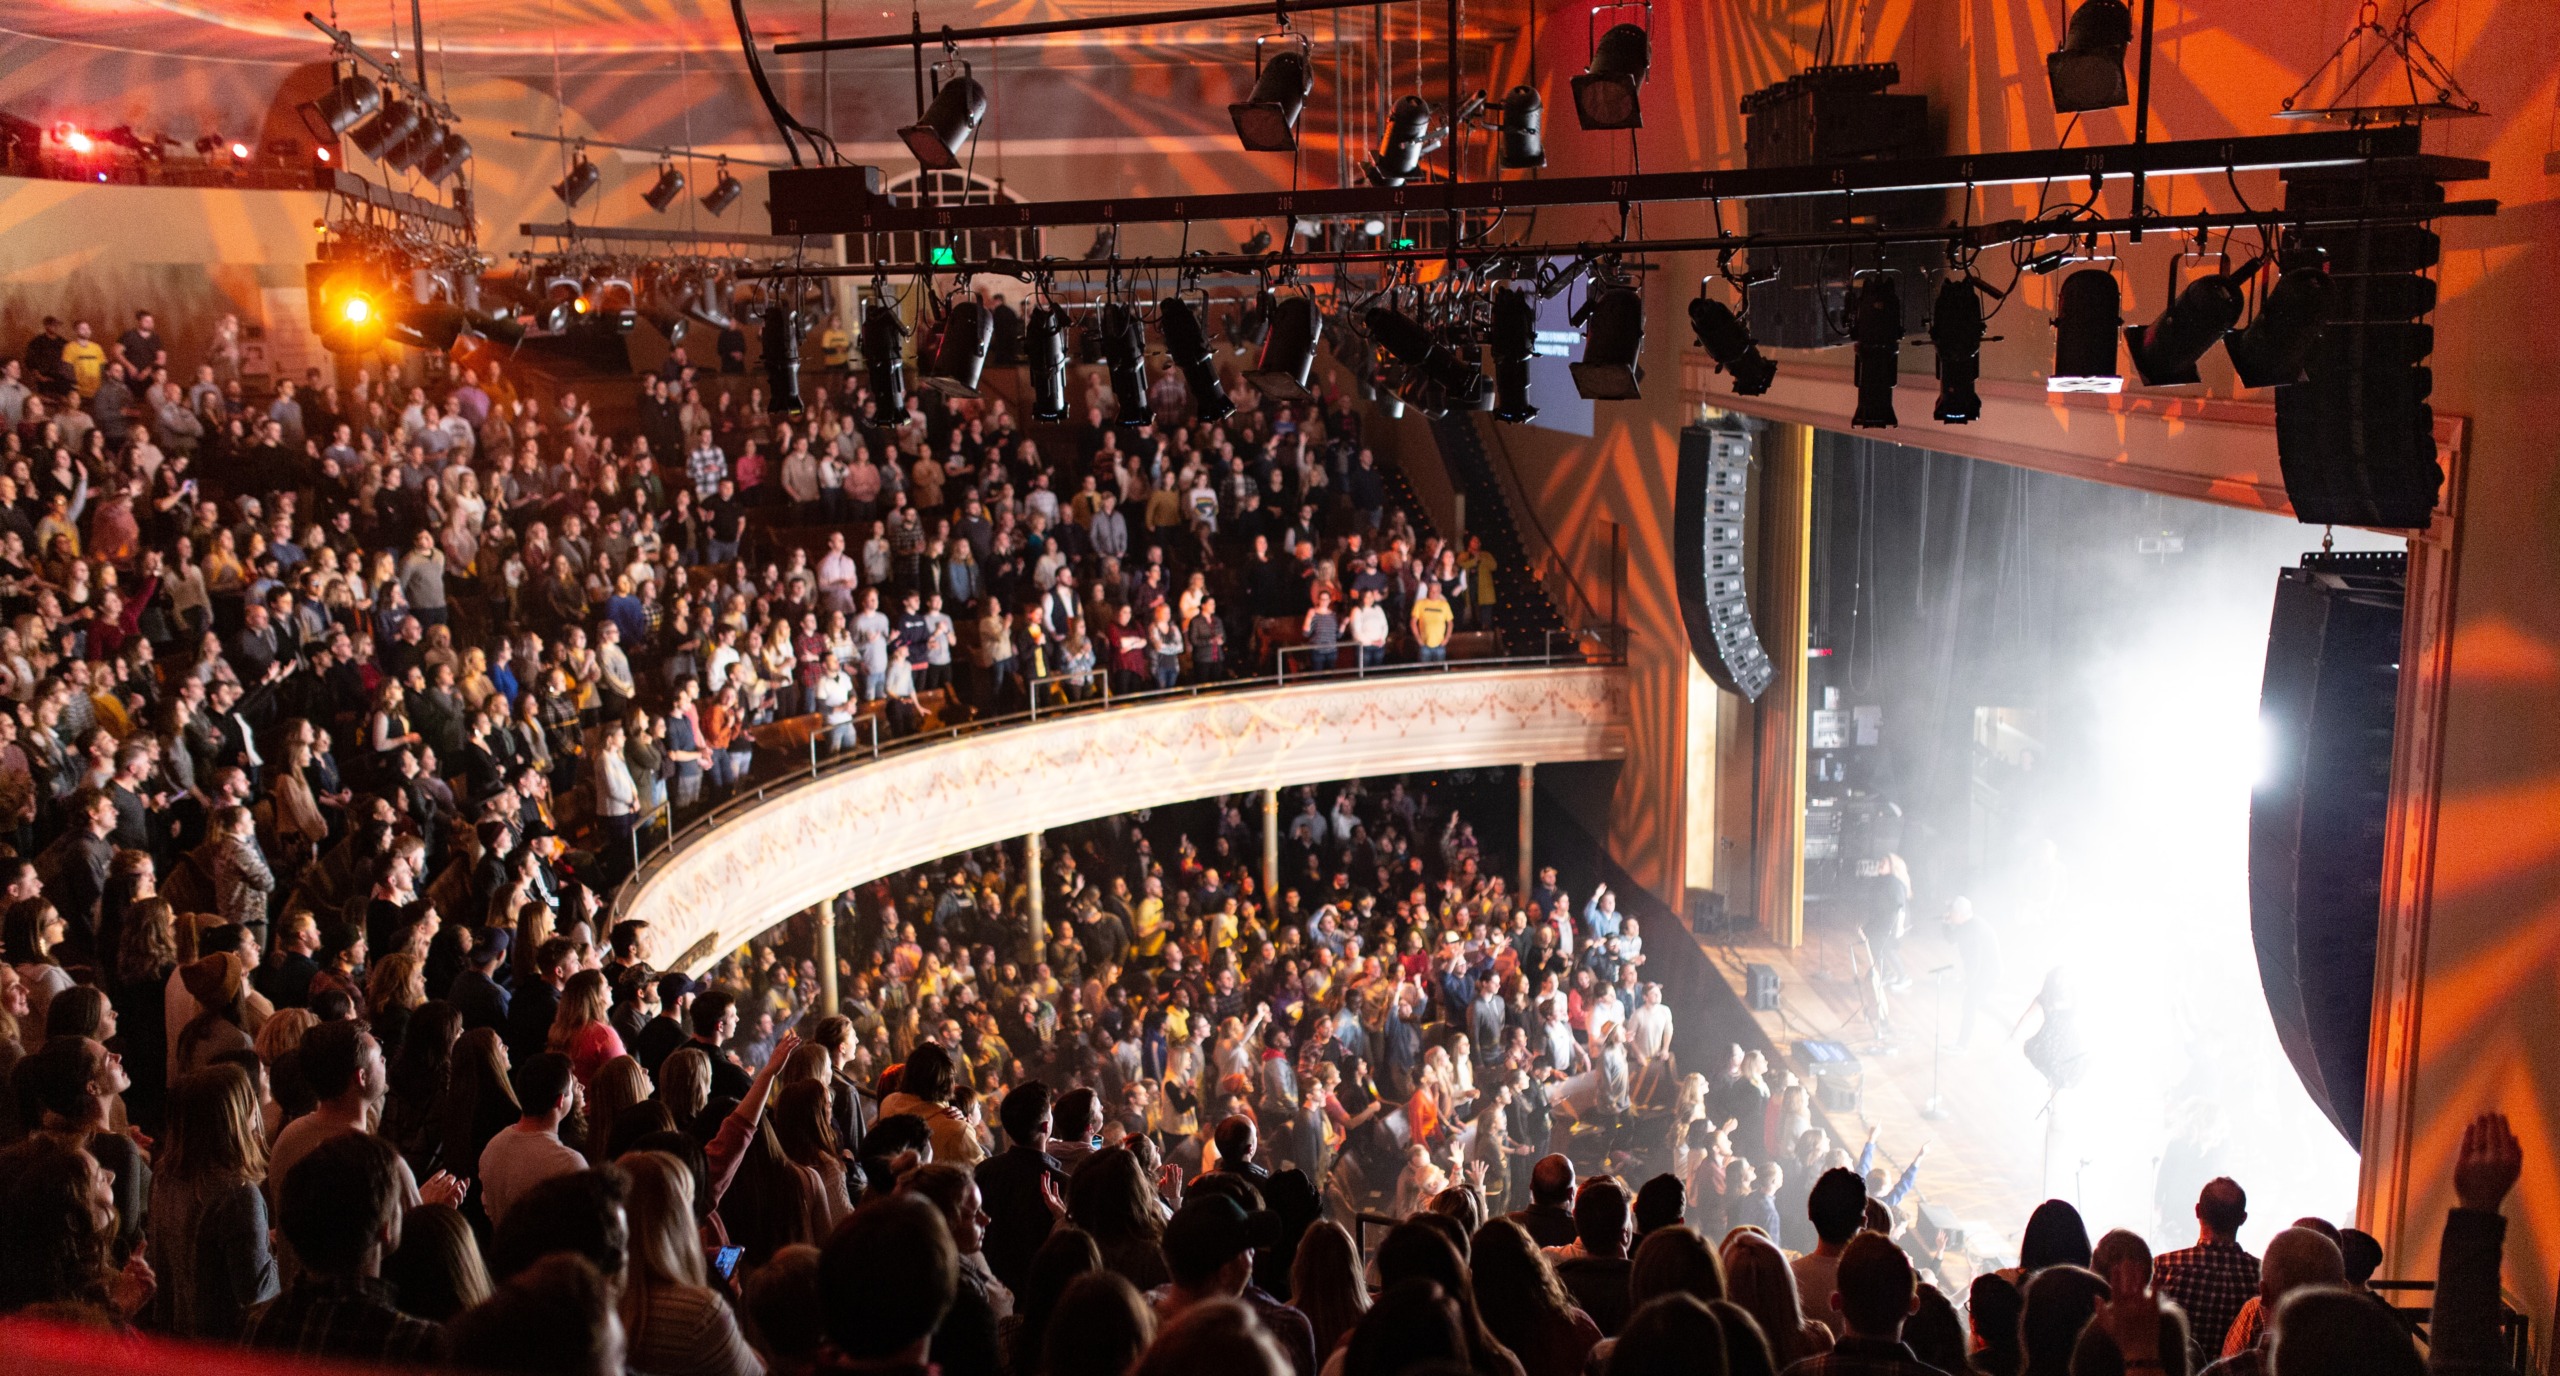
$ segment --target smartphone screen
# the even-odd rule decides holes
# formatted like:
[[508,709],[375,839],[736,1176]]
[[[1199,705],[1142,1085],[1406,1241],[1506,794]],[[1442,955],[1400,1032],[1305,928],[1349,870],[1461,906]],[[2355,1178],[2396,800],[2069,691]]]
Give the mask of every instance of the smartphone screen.
[[734,1270],[743,1253],[743,1248],[739,1246],[726,1246],[717,1249],[714,1255],[715,1266],[722,1279],[730,1279],[734,1277]]

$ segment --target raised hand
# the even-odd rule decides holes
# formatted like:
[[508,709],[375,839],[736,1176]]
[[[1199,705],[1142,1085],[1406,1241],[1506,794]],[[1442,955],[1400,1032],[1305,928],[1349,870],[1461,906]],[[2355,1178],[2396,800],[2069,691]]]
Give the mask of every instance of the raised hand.
[[2461,1208],[2495,1213],[2520,1177],[2523,1161],[2521,1148],[2504,1114],[2493,1112],[2481,1115],[2466,1127],[2462,1147],[2453,1172],[2457,1200]]
[[2159,1365],[2159,1338],[2161,1305],[2157,1296],[2145,1283],[2142,1264],[2129,1259],[2118,1263],[2110,1280],[2111,1297],[2098,1307],[2095,1319],[2114,1340],[2128,1368]]
[[419,1185],[420,1204],[460,1207],[467,1193],[468,1185],[448,1172],[440,1171]]

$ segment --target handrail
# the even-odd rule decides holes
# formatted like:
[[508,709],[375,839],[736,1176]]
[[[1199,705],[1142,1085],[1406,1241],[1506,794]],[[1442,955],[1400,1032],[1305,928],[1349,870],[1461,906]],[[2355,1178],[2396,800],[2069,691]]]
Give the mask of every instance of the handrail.
[[[1554,605],[1571,620],[1577,610],[1586,624],[1611,624],[1615,609],[1604,611],[1587,592],[1546,525],[1517,470],[1503,426],[1493,426],[1492,444],[1484,444],[1482,427],[1476,431],[1480,446],[1486,450],[1486,467],[1494,479],[1496,490],[1506,501],[1514,517],[1525,516],[1543,548],[1543,557],[1532,556],[1533,576]],[[1558,596],[1555,580],[1560,577],[1566,596]],[[1518,531],[1521,525],[1515,518],[1514,529]],[[1611,575],[1614,584],[1616,572],[1613,567]]]
[[715,827],[783,792],[844,769],[990,731],[1103,710],[1115,704],[1177,701],[1259,688],[1277,688],[1332,679],[1363,679],[1373,676],[1570,664],[1595,666],[1624,664],[1626,639],[1623,627],[1581,632],[1548,629],[1540,652],[1449,661],[1396,663],[1289,674],[1284,667],[1273,674],[1114,694],[1108,671],[1098,667],[1085,672],[1102,679],[1105,692],[1094,697],[1042,705],[1040,688],[1072,678],[1066,672],[1030,679],[1030,706],[1022,710],[941,725],[884,744],[875,716],[867,753],[859,744],[822,760],[812,736],[811,760],[805,774],[796,765],[788,775],[747,786],[670,834],[643,857],[637,839],[646,826],[635,828],[633,868],[613,894],[612,911],[616,921],[624,915],[640,881]]

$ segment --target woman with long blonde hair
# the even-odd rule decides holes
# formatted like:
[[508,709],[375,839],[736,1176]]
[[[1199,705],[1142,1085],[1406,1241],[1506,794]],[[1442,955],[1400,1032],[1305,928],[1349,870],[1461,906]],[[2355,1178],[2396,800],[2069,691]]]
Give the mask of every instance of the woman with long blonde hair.
[[632,1056],[624,1055],[613,1058],[598,1069],[587,1090],[585,1109],[588,1125],[584,1156],[591,1162],[611,1159],[609,1149],[614,1125],[622,1113],[651,1097],[652,1087],[647,1073]]
[[1721,1254],[1728,1300],[1748,1312],[1759,1325],[1780,1370],[1799,1360],[1830,1351],[1835,1338],[1826,1324],[1805,1318],[1793,1273],[1776,1244],[1753,1229],[1737,1229],[1725,1237]]
[[627,1176],[628,1264],[620,1304],[631,1368],[669,1376],[762,1376],[764,1365],[745,1341],[727,1302],[707,1284],[702,1243],[695,1226],[692,1171],[672,1154],[634,1151],[615,1162]]
[[625,1049],[609,1021],[610,999],[608,982],[602,970],[584,970],[570,976],[562,991],[560,1003],[548,1037],[548,1049],[569,1056],[580,1085],[591,1085],[596,1073],[608,1062],[625,1054]]
[[175,1336],[229,1342],[240,1336],[251,1308],[275,1296],[279,1288],[263,1192],[268,1156],[257,1093],[249,1073],[239,1065],[221,1064],[180,1077],[172,1086],[151,1189],[148,1223],[149,1255],[158,1261],[159,1287],[151,1303],[152,1327]]

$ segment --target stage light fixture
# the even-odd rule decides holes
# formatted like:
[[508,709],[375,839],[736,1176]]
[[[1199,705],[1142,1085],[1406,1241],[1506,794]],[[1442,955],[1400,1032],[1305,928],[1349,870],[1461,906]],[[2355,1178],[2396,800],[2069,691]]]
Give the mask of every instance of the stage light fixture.
[[1696,338],[1720,370],[1730,375],[1736,395],[1755,396],[1766,393],[1775,378],[1777,366],[1763,354],[1747,326],[1731,309],[1703,292],[1689,304],[1689,316]]
[[628,277],[607,276],[591,283],[584,296],[588,304],[583,323],[592,328],[609,330],[617,335],[635,329],[639,320],[639,293]]
[[2047,383],[2048,392],[2119,393],[2124,382],[2117,370],[2117,342],[2121,323],[2119,286],[2111,272],[2090,267],[2073,273],[2062,281],[2059,306],[2053,317],[2056,340],[2055,364]]
[[1269,307],[1267,330],[1257,364],[1247,376],[1256,388],[1266,394],[1284,400],[1305,400],[1312,396],[1307,385],[1322,338],[1323,321],[1313,299],[1299,294],[1276,298]]
[[1522,84],[1508,92],[1502,102],[1500,165],[1507,169],[1521,170],[1541,168],[1546,164],[1543,142],[1543,102],[1538,90]]
[[601,172],[585,155],[581,148],[576,154],[572,165],[564,176],[552,189],[554,194],[566,207],[573,209],[600,184]]
[[1183,377],[1194,404],[1196,420],[1214,423],[1233,413],[1236,406],[1219,382],[1204,325],[1190,304],[1178,296],[1168,296],[1159,303],[1159,327],[1166,351]]
[[744,192],[743,183],[730,172],[725,157],[719,160],[714,186],[700,198],[700,202],[708,212],[716,217],[722,215],[729,206],[735,203]]
[[1584,325],[1584,359],[1569,366],[1579,396],[1594,400],[1630,400],[1640,398],[1643,373],[1641,358],[1645,324],[1642,296],[1633,286],[1618,282],[1595,284],[1579,315]]
[[369,159],[380,160],[393,146],[407,138],[423,118],[417,108],[395,97],[384,99],[375,115],[356,128],[350,137],[359,152]]
[[381,109],[383,98],[380,88],[370,79],[360,73],[352,72],[340,79],[314,102],[314,109],[332,135],[342,135]]
[[1428,327],[1402,312],[1376,305],[1366,312],[1362,321],[1371,339],[1405,369],[1411,383],[1406,396],[1436,414],[1451,409],[1474,409],[1486,382],[1479,368],[1457,350],[1450,347]]
[[2260,265],[2255,258],[2236,271],[2205,276],[2186,286],[2152,325],[2126,327],[2126,348],[2144,385],[2154,387],[2195,384],[2201,381],[2196,362],[2236,325],[2244,308],[2242,286]]
[[1936,353],[1936,370],[1941,386],[1932,410],[1933,419],[1946,424],[1966,424],[1980,418],[1982,405],[1977,388],[1980,368],[1979,351],[1987,333],[1976,280],[1951,273],[1942,279],[1933,304],[1929,334]]
[[438,126],[422,117],[412,128],[408,134],[385,151],[379,160],[387,167],[396,171],[406,171],[421,160],[439,138]]
[[1274,242],[1274,238],[1269,229],[1259,229],[1240,245],[1240,252],[1250,256],[1261,256],[1270,252]]
[[799,324],[796,313],[786,306],[776,305],[767,307],[762,320],[760,334],[762,362],[771,413],[794,418],[806,413],[799,386]]
[[1068,353],[1072,322],[1066,311],[1053,303],[1044,303],[1031,311],[1025,323],[1023,350],[1029,374],[1032,416],[1037,420],[1054,422],[1066,419],[1070,413],[1067,392]]
[[682,195],[686,185],[684,174],[671,162],[663,162],[655,184],[644,194],[644,201],[653,212],[664,213],[675,200]]
[[244,141],[234,140],[228,146],[229,155],[237,162],[247,162],[252,157],[252,151],[249,145]]
[[1396,187],[1419,175],[1423,158],[1442,145],[1442,136],[1435,131],[1432,106],[1416,95],[1401,97],[1390,114],[1380,148],[1366,169],[1369,180],[1377,186]]
[[323,165],[334,163],[335,155],[333,148],[325,143],[314,147],[313,155],[316,162]]
[[393,304],[386,331],[392,339],[409,347],[442,351],[450,350],[469,324],[467,313],[458,303],[440,300],[403,300]]
[[317,262],[306,265],[306,290],[311,327],[326,349],[337,355],[356,355],[371,352],[381,344],[388,322],[389,289],[378,273],[363,262],[345,260]]
[[2292,384],[2302,377],[2310,349],[2326,315],[2329,280],[2323,263],[2316,257],[2290,261],[2248,325],[2225,336],[2225,350],[2243,387],[2260,388]]
[[1118,406],[1117,423],[1126,426],[1145,425],[1153,421],[1143,327],[1138,311],[1116,302],[1106,304],[1101,311],[1101,335],[1109,384]]
[[907,332],[893,300],[876,295],[866,302],[859,330],[858,347],[864,363],[867,386],[872,393],[881,423],[892,424],[906,409],[904,344]]
[[1539,413],[1531,398],[1530,362],[1535,352],[1535,308],[1524,291],[1504,288],[1494,294],[1491,307],[1490,350],[1493,362],[1493,415],[1508,423],[1526,423]]
[[473,152],[470,142],[457,131],[445,128],[417,164],[418,174],[432,185],[441,185],[456,173]]
[[1630,129],[1642,127],[1640,88],[1649,73],[1649,35],[1643,27],[1622,22],[1603,33],[1595,45],[1586,72],[1572,79],[1571,84],[1581,128],[1587,131]]
[[2069,21],[2062,49],[2047,56],[2048,82],[2056,112],[2065,114],[2125,106],[2129,101],[2124,69],[2125,53],[2133,38],[2132,17],[2125,0],[2083,0]]
[[1861,278],[1849,301],[1854,349],[1853,380],[1857,396],[1851,422],[1853,428],[1887,428],[1899,425],[1894,403],[1903,320],[1899,292],[1891,274],[1877,271]]
[[543,304],[537,316],[545,333],[556,334],[563,333],[589,308],[581,284],[571,278],[555,277],[545,282]]
[[1246,101],[1230,104],[1231,119],[1245,151],[1294,151],[1298,146],[1295,127],[1312,87],[1313,79],[1307,38],[1291,33],[1298,46],[1263,61],[1259,53],[1268,36],[1256,40],[1257,72]]
[[940,82],[922,120],[899,131],[922,167],[928,170],[957,170],[960,166],[959,150],[971,139],[988,110],[988,96],[983,86],[975,81],[967,63],[958,63],[960,74],[947,81]]
[[963,300],[951,306],[945,314],[930,359],[924,367],[920,381],[929,389],[947,396],[969,399],[979,396],[979,384],[993,340],[994,322],[991,312],[973,300]]
[[75,154],[86,155],[94,152],[95,142],[86,132],[73,125],[61,124],[56,127],[56,141]]

